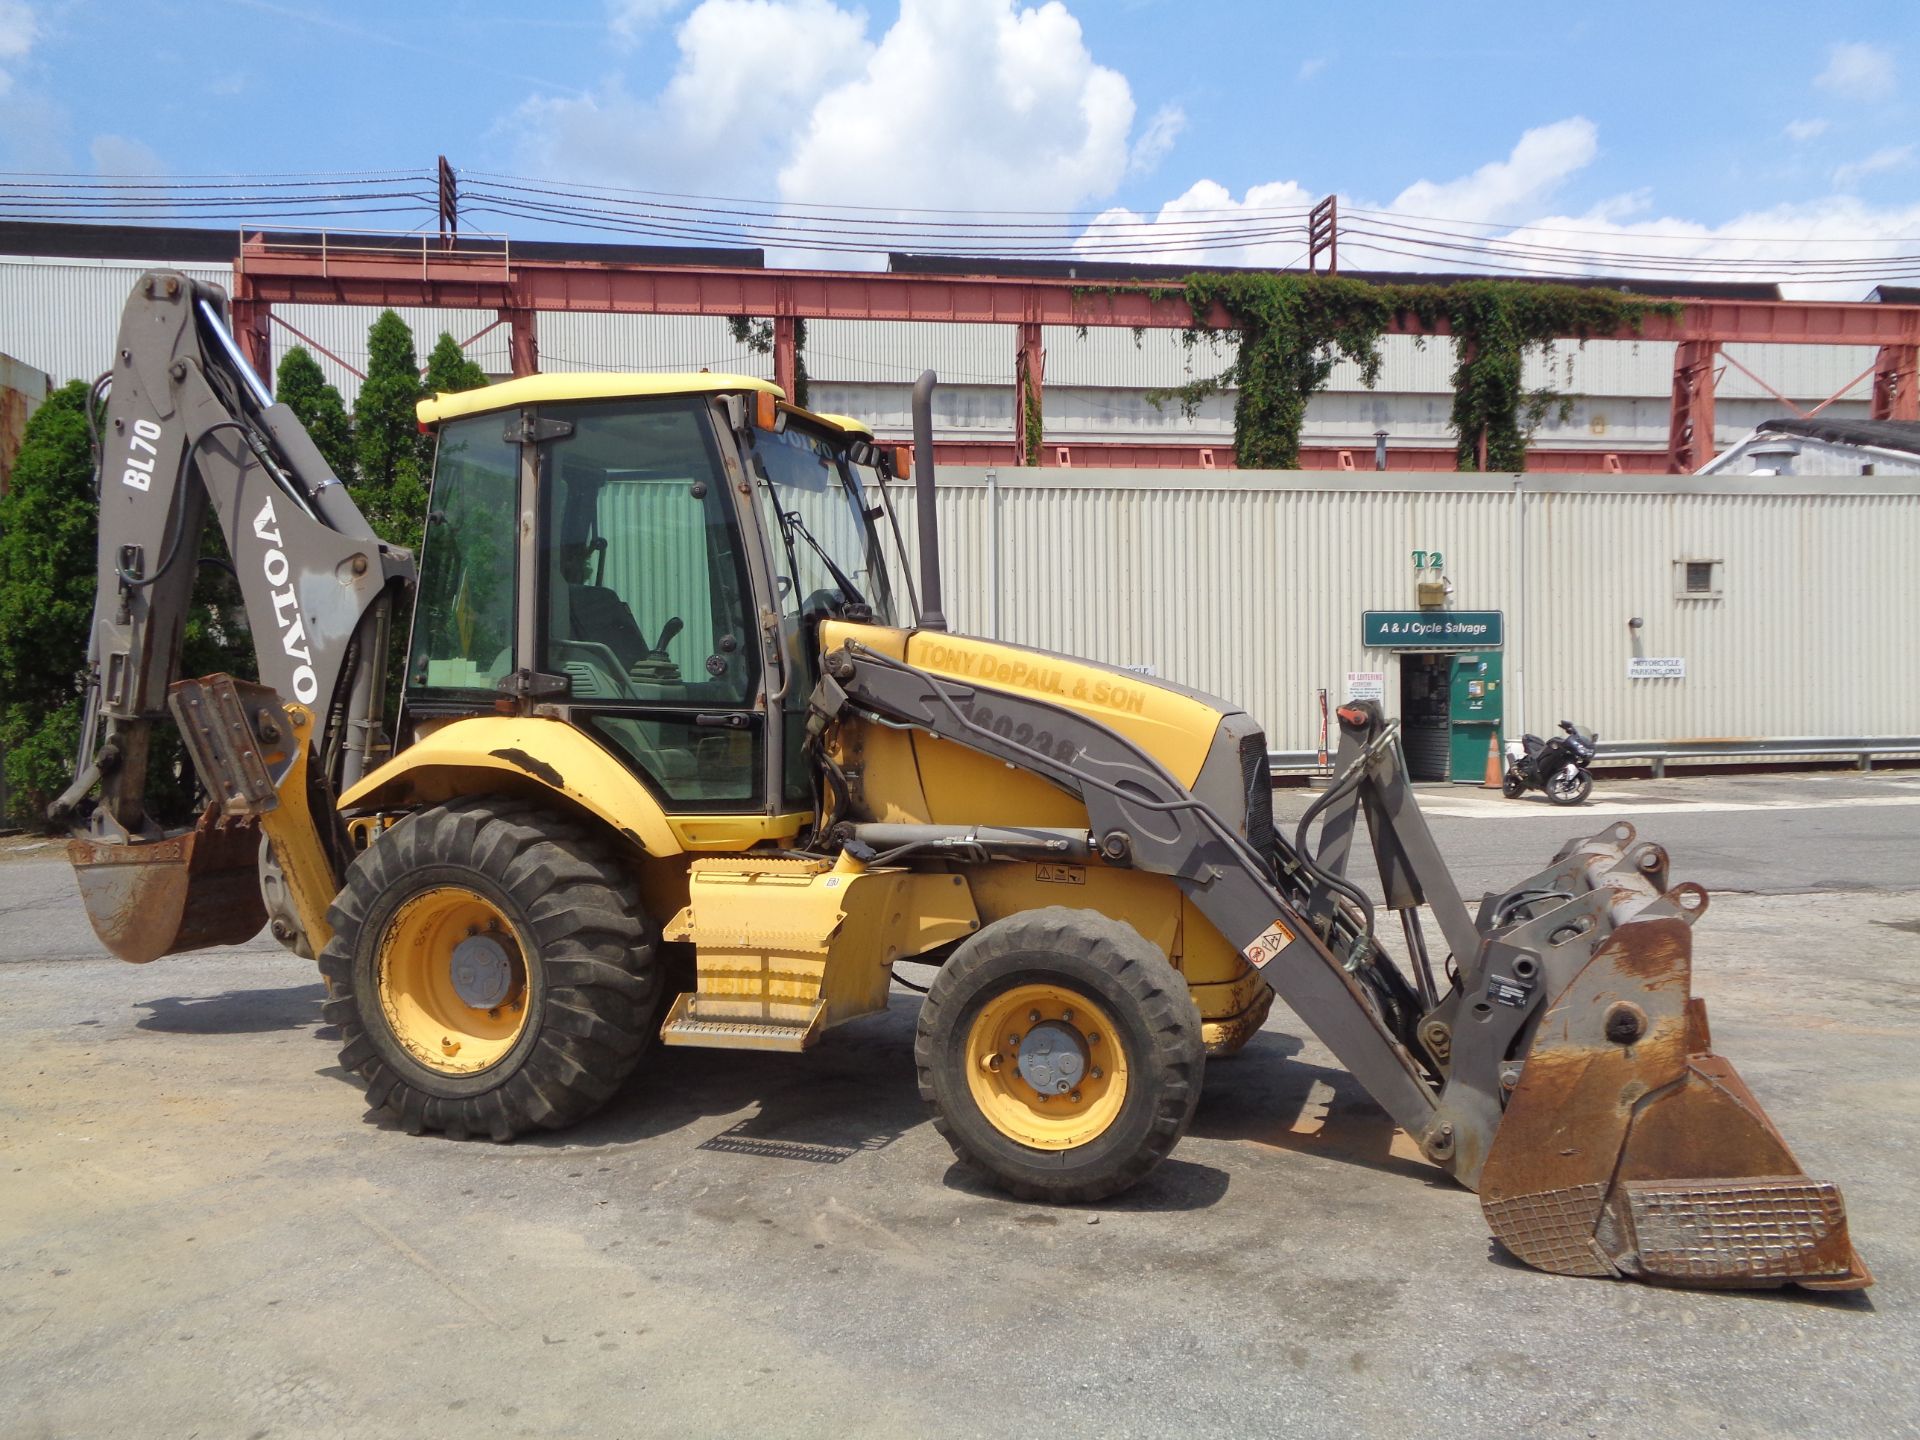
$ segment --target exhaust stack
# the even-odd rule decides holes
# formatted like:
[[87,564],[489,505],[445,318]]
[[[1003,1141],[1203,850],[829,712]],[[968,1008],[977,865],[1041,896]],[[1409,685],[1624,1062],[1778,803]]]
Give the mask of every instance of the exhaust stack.
[[945,631],[948,627],[944,613],[938,538],[931,403],[938,376],[931,369],[923,372],[914,385],[912,407],[914,438],[913,461],[919,546],[921,605],[918,624],[921,629]]

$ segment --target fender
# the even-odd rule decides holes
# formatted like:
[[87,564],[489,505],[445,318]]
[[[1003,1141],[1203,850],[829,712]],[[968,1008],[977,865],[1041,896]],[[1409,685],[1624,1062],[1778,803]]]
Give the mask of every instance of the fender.
[[421,739],[340,796],[340,810],[396,808],[496,790],[557,795],[571,808],[590,813],[651,856],[681,855],[686,847],[658,800],[620,760],[566,722],[543,718],[483,716],[454,721]]

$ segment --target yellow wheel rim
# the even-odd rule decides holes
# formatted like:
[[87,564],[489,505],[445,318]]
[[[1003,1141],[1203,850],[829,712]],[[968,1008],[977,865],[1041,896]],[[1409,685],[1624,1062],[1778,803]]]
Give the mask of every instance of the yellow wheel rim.
[[[1122,1109],[1128,1088],[1128,1058],[1108,1012],[1080,992],[1054,985],[1025,983],[990,999],[968,1027],[965,1062],[970,1093],[983,1116],[1004,1136],[1030,1148],[1053,1151],[1070,1149],[1091,1142],[1112,1126]],[[1051,1078],[1045,1093],[1032,1082],[1030,1075],[1059,1076],[1063,1068],[1072,1078]],[[1034,1054],[1044,1038],[1047,1054]],[[1023,1043],[1028,1064],[1022,1067]]]
[[487,1069],[509,1052],[525,1030],[528,1017],[527,973],[520,938],[499,908],[479,893],[461,886],[437,886],[411,898],[396,911],[381,937],[377,976],[378,997],[388,1027],[415,1061],[445,1075],[464,1076]]

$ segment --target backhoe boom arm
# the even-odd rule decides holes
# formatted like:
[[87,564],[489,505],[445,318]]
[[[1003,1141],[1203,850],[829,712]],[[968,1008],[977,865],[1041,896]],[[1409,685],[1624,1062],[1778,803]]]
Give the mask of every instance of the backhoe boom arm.
[[[131,959],[188,947],[173,941],[208,933],[189,893],[210,866],[191,852],[216,844],[195,834],[246,826],[256,815],[218,775],[200,775],[215,806],[193,832],[166,832],[146,811],[147,754],[153,725],[164,718],[180,673],[183,641],[204,526],[210,513],[225,536],[255,649],[260,681],[282,702],[304,707],[312,717],[315,785],[326,794],[354,781],[378,752],[389,617],[395,596],[412,582],[412,557],[380,542],[293,412],[273,400],[242,359],[226,327],[224,293],[176,272],[156,271],[141,278],[125,307],[98,438],[99,521],[96,601],[88,654],[88,701],[73,786],[52,806],[51,819],[72,825],[90,916],[109,947]],[[170,874],[168,889],[180,896],[171,935],[164,915],[141,910],[155,885]],[[230,877],[199,887],[229,903],[243,888]],[[245,843],[228,834],[218,870],[233,871]],[[181,854],[169,862],[140,846],[169,844]],[[98,804],[85,803],[97,783]]]

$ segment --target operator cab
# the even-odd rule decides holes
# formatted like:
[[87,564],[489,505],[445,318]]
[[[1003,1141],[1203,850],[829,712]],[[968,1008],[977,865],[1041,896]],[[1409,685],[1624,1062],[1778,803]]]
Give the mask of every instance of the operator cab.
[[818,677],[812,631],[823,617],[896,623],[894,595],[875,520],[885,513],[849,461],[857,430],[785,404],[777,387],[745,376],[543,375],[422,402],[421,417],[436,428],[438,444],[404,696],[403,738],[459,717],[508,707],[568,718],[617,755],[652,789],[668,813],[793,812],[813,805],[803,745],[806,699]]

